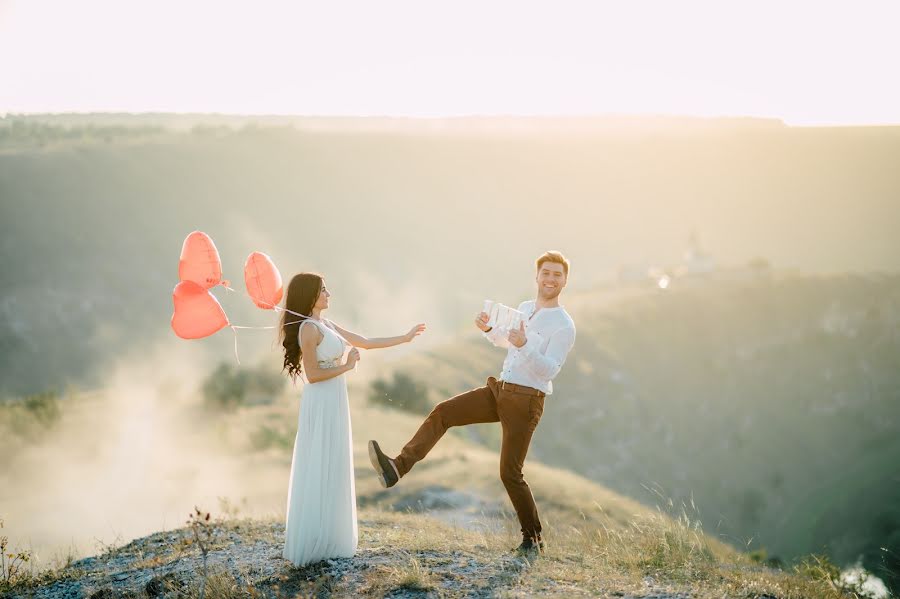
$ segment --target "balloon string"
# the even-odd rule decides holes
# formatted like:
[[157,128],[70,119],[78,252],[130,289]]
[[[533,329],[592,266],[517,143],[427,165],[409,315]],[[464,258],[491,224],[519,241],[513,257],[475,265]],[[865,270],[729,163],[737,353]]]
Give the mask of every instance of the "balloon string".
[[[272,309],[276,311],[283,311],[305,319],[310,317],[307,315],[301,314],[281,307],[277,305],[271,304]],[[245,292],[239,291],[227,285],[223,282],[224,283],[220,283],[224,288],[228,290],[236,293],[240,293],[255,300],[250,294]],[[294,324],[292,323],[284,323],[287,324]],[[266,327],[269,328],[276,328],[274,327]],[[263,302],[267,304],[269,302]]]
[[[302,318],[304,320],[301,320],[284,323],[284,326],[303,322],[311,317],[308,315],[301,314],[276,305],[271,305],[272,308],[277,311],[283,311]],[[249,293],[244,292],[240,292],[227,285],[228,281],[224,281],[219,284],[226,289],[233,292],[242,294],[255,300]],[[337,330],[331,329],[348,345],[353,345],[348,341]],[[279,328],[276,326],[266,326],[264,327],[239,327],[242,328],[249,328],[270,329]]]
[[[250,326],[234,325],[230,325],[233,329],[275,329],[280,327],[282,325],[264,326]],[[304,321],[299,321],[295,321],[284,323],[286,327],[286,325],[294,324],[299,323]]]
[[[274,329],[278,328],[283,325],[263,326],[228,325],[232,328],[234,336],[234,351],[236,360],[239,365],[241,365],[238,352],[237,329],[253,329],[257,330]],[[284,323],[285,327],[287,325],[301,323],[310,318],[308,315],[301,314],[273,304],[272,308],[277,311],[283,311],[303,318],[300,320]],[[240,293],[254,299],[247,292],[240,292],[227,285],[229,281],[224,281],[219,284],[231,292]]]
[[234,351],[236,360],[239,366],[241,364],[238,353],[237,332],[236,328],[253,328],[251,327],[246,327],[234,325],[230,325],[233,331],[234,335]]

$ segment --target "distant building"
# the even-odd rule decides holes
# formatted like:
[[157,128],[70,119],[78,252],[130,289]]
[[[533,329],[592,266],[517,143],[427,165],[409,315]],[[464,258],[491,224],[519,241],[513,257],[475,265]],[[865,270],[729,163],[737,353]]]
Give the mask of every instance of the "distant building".
[[683,255],[683,260],[686,273],[690,275],[712,273],[716,268],[715,260],[712,255],[704,250],[700,244],[698,236],[695,231],[692,231],[689,239],[688,246]]
[[689,237],[687,248],[683,251],[683,258],[680,263],[669,266],[659,264],[647,266],[621,265],[618,270],[618,282],[623,283],[650,283],[664,290],[668,288],[679,278],[688,277],[707,278],[704,276],[717,271],[716,262],[712,254],[703,249],[696,232],[692,231]]

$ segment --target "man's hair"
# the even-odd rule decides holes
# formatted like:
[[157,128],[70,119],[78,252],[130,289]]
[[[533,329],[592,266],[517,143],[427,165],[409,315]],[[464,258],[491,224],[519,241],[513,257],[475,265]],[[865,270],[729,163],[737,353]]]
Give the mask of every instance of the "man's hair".
[[546,252],[536,260],[536,267],[539,272],[541,265],[545,262],[549,262],[561,264],[563,267],[564,272],[567,277],[570,265],[568,259],[563,256],[563,254],[558,251],[552,250]]

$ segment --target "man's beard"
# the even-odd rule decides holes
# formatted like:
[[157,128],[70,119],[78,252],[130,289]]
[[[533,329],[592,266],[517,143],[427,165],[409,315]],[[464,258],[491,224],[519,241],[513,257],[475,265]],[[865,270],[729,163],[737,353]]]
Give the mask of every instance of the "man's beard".
[[558,287],[552,290],[548,290],[541,286],[539,290],[539,295],[541,299],[548,300],[555,299],[560,294],[562,289]]

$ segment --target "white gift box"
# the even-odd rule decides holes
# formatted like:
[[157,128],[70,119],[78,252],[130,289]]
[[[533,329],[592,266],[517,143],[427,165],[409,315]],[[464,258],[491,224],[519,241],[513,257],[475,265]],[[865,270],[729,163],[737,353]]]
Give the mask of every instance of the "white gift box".
[[494,328],[507,332],[512,329],[518,328],[520,323],[524,318],[524,314],[517,310],[501,303],[490,300],[485,300],[483,311],[489,315],[488,326]]

